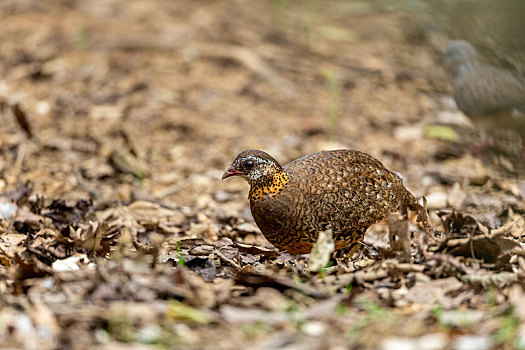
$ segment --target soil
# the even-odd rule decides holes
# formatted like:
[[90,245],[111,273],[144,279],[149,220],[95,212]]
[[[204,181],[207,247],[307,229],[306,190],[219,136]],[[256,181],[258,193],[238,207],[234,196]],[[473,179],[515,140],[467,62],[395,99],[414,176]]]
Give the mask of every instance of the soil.
[[[438,59],[449,38],[438,16],[417,4],[400,1],[277,1],[215,0],[189,1],[4,0],[0,6],[0,339],[4,348],[51,349],[177,348],[192,349],[502,349],[525,348],[525,249],[525,181],[514,158],[491,151],[476,152],[480,132],[454,105],[447,76]],[[401,176],[416,198],[425,197],[435,232],[427,236],[412,214],[406,221],[396,215],[368,230],[363,249],[351,256],[341,253],[295,256],[275,250],[263,237],[250,215],[247,197],[248,185],[240,179],[221,180],[221,175],[242,149],[262,149],[283,163],[320,149],[353,148],[372,154]],[[310,272],[319,259],[322,267]]]

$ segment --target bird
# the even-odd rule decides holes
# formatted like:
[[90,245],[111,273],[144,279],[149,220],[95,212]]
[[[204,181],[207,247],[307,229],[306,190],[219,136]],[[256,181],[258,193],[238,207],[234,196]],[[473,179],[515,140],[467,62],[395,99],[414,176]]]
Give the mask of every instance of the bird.
[[525,148],[525,78],[515,72],[487,64],[472,44],[464,40],[453,40],[447,46],[441,58],[442,63],[450,75],[454,99],[459,109],[470,118],[474,125],[481,130],[483,139],[490,134],[502,140],[507,140],[509,136],[517,142],[509,142],[514,148],[511,152],[515,151],[522,152]]
[[[365,232],[373,224],[382,220],[402,206],[422,213],[423,208],[406,188],[400,175],[385,168],[379,160],[364,152],[353,150],[342,149],[325,151],[310,154],[282,165],[266,152],[258,150],[246,150],[238,154],[233,162],[223,174],[222,180],[234,176],[240,176],[249,183],[250,188],[248,196],[251,212],[255,222],[267,240],[280,250],[284,250],[292,254],[306,254],[310,252],[317,239],[319,231],[332,230],[336,250],[348,247],[353,251],[362,244]],[[418,220],[422,221],[427,230],[431,229],[430,222],[418,215]]]

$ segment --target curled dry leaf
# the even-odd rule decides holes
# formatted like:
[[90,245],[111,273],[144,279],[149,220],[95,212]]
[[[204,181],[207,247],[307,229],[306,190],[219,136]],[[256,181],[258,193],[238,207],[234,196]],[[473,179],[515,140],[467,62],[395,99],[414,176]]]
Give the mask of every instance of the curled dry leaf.
[[92,221],[86,227],[75,230],[71,229],[70,236],[73,240],[76,246],[82,248],[89,254],[104,255],[110,252],[110,247],[115,243],[119,233],[117,228],[111,227],[106,223],[99,224],[97,221]]
[[507,237],[510,233],[512,228],[516,223],[521,222],[519,218],[511,221],[497,229],[492,229],[487,227],[479,222],[471,216],[454,211],[449,214],[440,213],[447,237],[441,244],[441,248],[453,255],[469,257],[482,260],[489,263],[497,263],[501,265],[509,262],[510,256],[523,248],[517,240]]
[[82,199],[76,202],[74,206],[70,206],[66,204],[65,200],[61,199],[53,201],[46,209],[42,216],[51,218],[56,228],[60,230],[65,229],[70,226],[75,226],[93,212],[93,204],[91,200],[86,199]]
[[19,226],[22,225],[26,227],[36,231],[43,225],[44,221],[44,217],[33,213],[26,208],[22,207],[17,210],[16,215],[14,219],[15,225]]
[[149,167],[145,162],[134,155],[127,149],[123,148],[120,148],[113,151],[109,156],[109,163],[118,171],[129,174],[133,175],[138,178],[143,178],[149,175]]
[[332,231],[330,230],[320,232],[317,240],[312,249],[308,263],[308,271],[313,272],[318,272],[322,268],[326,266],[335,247]]

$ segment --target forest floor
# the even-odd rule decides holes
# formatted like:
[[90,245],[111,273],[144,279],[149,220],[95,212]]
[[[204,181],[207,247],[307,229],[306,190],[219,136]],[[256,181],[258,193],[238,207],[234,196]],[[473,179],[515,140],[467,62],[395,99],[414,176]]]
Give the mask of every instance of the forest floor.
[[[439,55],[449,38],[423,14],[416,16],[406,1],[253,1],[239,0],[173,1],[151,0],[72,1],[3,0],[0,7],[0,348],[55,349],[179,348],[184,349],[525,349],[525,182],[512,174],[512,163],[473,156],[469,149],[478,132],[453,104],[447,74],[439,64]],[[309,153],[332,148],[356,149],[370,153],[403,176],[405,184],[417,198],[426,197],[435,237],[426,237],[412,216],[409,221],[410,237],[390,242],[387,221],[372,226],[365,237],[366,246],[352,257],[334,256],[327,265],[313,272],[308,271],[309,256],[294,256],[276,251],[264,238],[251,218],[247,199],[248,185],[240,179],[220,180],[223,172],[242,149],[263,149],[283,163]],[[403,237],[403,226],[391,222],[391,230]]]

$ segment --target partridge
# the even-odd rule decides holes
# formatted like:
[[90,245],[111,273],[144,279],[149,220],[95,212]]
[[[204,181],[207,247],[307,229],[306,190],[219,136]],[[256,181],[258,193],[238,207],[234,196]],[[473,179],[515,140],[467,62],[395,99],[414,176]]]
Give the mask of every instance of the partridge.
[[459,109],[471,119],[482,131],[491,133],[503,131],[510,131],[524,135],[525,127],[525,79],[513,72],[489,65],[483,61],[482,57],[469,42],[462,40],[450,41],[441,59],[451,76],[451,84],[453,88],[453,95]]
[[[308,155],[288,163],[282,165],[267,153],[257,150],[247,150],[240,153],[223,175],[222,179],[234,176],[241,176],[250,184],[249,199],[251,212],[256,223],[268,241],[278,248],[293,254],[302,254],[309,253],[317,239],[319,231],[332,230],[336,249],[359,245],[363,240],[366,230],[373,224],[386,218],[390,212],[397,210],[402,205],[420,213],[424,209],[404,186],[400,176],[384,167],[380,161],[363,152],[351,150],[324,151]],[[424,222],[428,230],[431,224]]]

